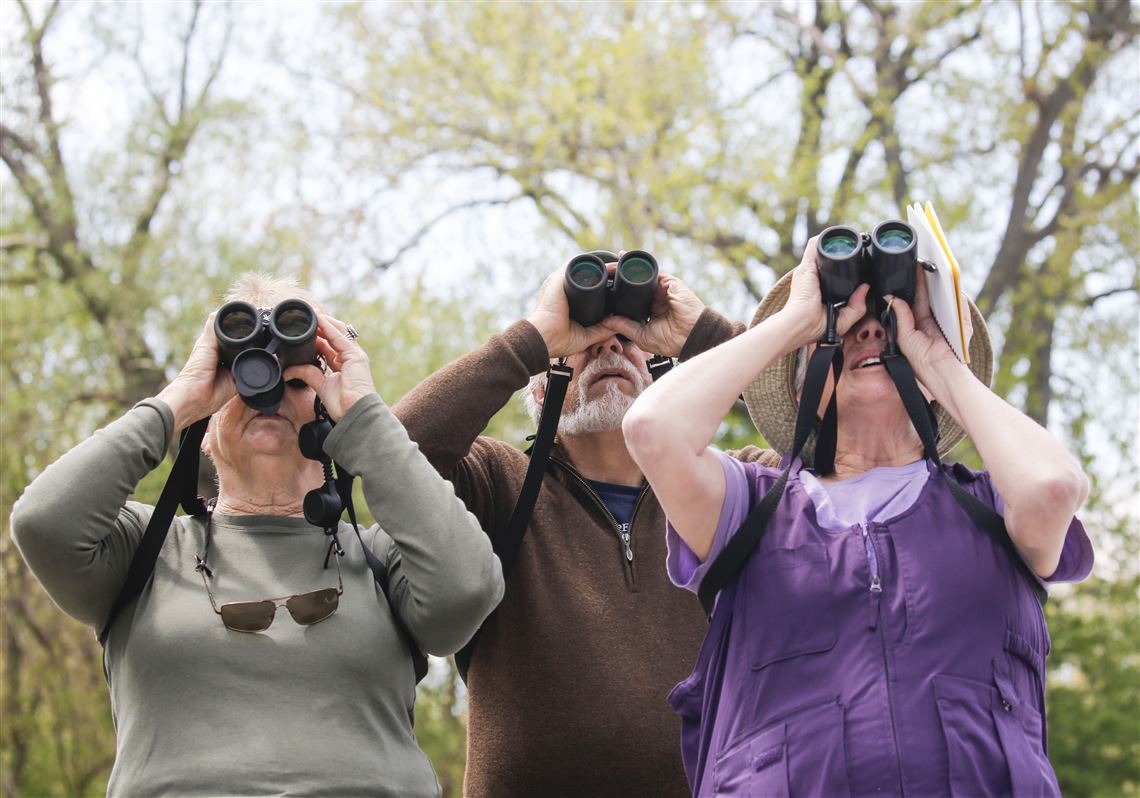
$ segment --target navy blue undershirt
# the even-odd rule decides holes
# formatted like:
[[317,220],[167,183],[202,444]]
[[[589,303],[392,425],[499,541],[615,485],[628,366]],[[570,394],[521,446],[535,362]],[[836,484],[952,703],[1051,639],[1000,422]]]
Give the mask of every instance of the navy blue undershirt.
[[628,532],[637,498],[641,491],[641,487],[634,487],[592,480],[587,480],[591,486],[598,494],[607,508],[617,521],[622,532]]

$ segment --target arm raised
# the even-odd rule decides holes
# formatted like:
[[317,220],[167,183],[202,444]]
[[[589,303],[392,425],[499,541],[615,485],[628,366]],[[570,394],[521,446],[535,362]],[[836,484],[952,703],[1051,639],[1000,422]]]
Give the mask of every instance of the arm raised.
[[1004,503],[1004,517],[1009,535],[1031,568],[1044,579],[1052,575],[1058,567],[1067,531],[1075,513],[1088,496],[1089,482],[1075,457],[1048,431],[994,393],[974,376],[970,369],[956,359],[933,323],[922,282],[915,303],[917,315],[903,302],[896,300],[893,305],[898,320],[900,348],[914,367],[917,377],[970,437],[976,447]]
[[[623,429],[630,452],[647,477],[678,534],[702,562],[708,556],[726,491],[722,466],[709,447],[718,427],[739,395],[764,370],[783,356],[822,336],[826,320],[819,289],[814,238],[794,274],[790,297],[784,308],[746,332],[678,366],[664,378],[647,390],[626,414]],[[866,286],[859,287],[839,316],[839,332],[845,332],[865,311]]]

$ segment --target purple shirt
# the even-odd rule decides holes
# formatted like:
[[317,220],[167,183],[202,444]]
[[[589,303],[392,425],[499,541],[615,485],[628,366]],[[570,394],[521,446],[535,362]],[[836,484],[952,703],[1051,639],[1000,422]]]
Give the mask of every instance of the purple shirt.
[[[946,483],[952,478],[986,505],[1001,507],[987,474],[957,466],[938,469],[925,461],[898,469],[878,469],[856,480],[822,486],[795,466],[765,534],[736,580],[722,591],[693,674],[675,688],[669,700],[682,719],[682,753],[694,795],[926,795],[1059,794],[1045,750],[1044,679],[1049,640],[1044,618],[1027,577],[958,504]],[[714,557],[780,471],[723,457],[728,489],[714,544]],[[1067,533],[1061,565],[1049,581],[1083,579],[1092,567],[1092,550],[1080,521],[1074,520]],[[670,529],[669,572],[674,581],[694,591],[706,570]]]
[[[921,492],[928,475],[926,463],[921,460],[905,466],[874,468],[856,478],[824,484],[810,471],[800,470],[798,475],[804,491],[811,498],[818,524],[826,530],[841,530],[854,525],[885,520],[901,513],[910,507]],[[697,592],[705,573],[750,511],[746,465],[723,452],[717,451],[726,477],[726,494],[710,554],[703,564],[677,534],[671,524],[667,524],[667,573],[675,585]],[[1044,583],[1081,581],[1090,574],[1093,562],[1091,543],[1085,534],[1067,534],[1058,568]],[[999,493],[991,487],[995,510],[1003,515],[1004,504]]]

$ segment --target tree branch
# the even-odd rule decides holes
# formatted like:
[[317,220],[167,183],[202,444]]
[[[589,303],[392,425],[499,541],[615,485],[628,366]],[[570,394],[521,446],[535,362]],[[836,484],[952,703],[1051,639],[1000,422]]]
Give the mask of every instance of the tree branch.
[[0,158],[12,173],[25,197],[31,206],[33,214],[42,227],[50,234],[54,227],[54,221],[51,216],[49,202],[45,194],[44,188],[36,178],[30,174],[21,156],[7,145],[10,140],[7,128],[1,128],[0,133]]
[[401,256],[418,245],[421,240],[440,222],[456,213],[478,207],[505,205],[520,199],[522,195],[504,199],[484,199],[472,200],[458,204],[438,214],[420,227],[407,241],[401,245],[391,257],[385,259],[371,258],[372,270],[379,273],[385,271],[395,264]]
[[50,254],[49,242],[46,236],[32,233],[15,233],[6,235],[0,235],[0,250],[8,252],[23,249],[32,249],[38,252],[46,252]]
[[201,8],[201,0],[193,0],[191,18],[186,32],[183,38],[183,50],[179,78],[178,103],[178,119],[184,119],[186,110],[187,85],[191,47]]
[[1129,286],[1123,286],[1110,289],[1091,295],[1083,300],[1082,305],[1090,308],[1100,301],[1110,297],[1125,293],[1136,293],[1140,292],[1140,286],[1134,284]]

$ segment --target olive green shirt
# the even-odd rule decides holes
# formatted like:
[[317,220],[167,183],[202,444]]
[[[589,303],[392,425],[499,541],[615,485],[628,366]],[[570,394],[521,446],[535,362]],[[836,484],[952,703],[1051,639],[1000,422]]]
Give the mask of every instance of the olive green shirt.
[[[282,606],[266,633],[246,634],[228,631],[212,609],[194,560],[205,542],[203,519],[177,516],[160,554],[152,580],[115,621],[104,650],[117,735],[116,759],[108,786],[109,795],[439,795],[432,766],[417,744],[412,727],[415,680],[409,649],[398,634],[392,612],[398,613],[423,651],[443,656],[461,647],[500,600],[503,586],[499,562],[475,519],[426,460],[378,395],[359,400],[330,435],[325,448],[339,464],[361,477],[366,503],[381,523],[362,532],[363,540],[388,570],[391,602],[380,592],[349,524],[340,524],[344,591],[335,614],[309,628],[297,625]],[[141,477],[160,464],[173,432],[173,414],[163,402],[151,398],[62,457],[31,484],[13,509],[12,534],[30,568],[63,611],[99,630],[121,585],[153,508],[126,499]],[[209,559],[217,603],[277,597],[338,585],[335,565],[324,566],[329,538],[302,518],[214,515]]]

